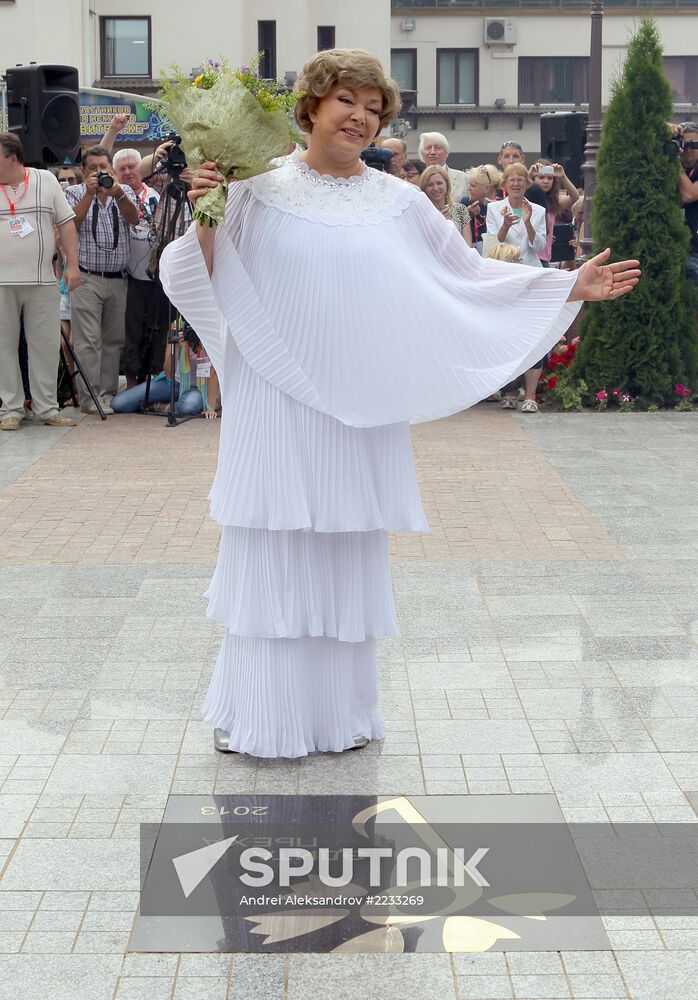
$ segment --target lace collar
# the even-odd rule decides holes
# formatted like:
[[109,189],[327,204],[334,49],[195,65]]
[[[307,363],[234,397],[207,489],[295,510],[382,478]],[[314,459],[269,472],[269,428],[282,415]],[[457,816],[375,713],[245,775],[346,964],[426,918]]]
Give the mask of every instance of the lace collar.
[[321,174],[301,161],[297,152],[277,161],[274,169],[247,182],[253,195],[265,204],[298,217],[327,225],[374,225],[400,215],[420,193],[415,191],[414,186],[382,172],[366,167],[363,173],[346,178]]

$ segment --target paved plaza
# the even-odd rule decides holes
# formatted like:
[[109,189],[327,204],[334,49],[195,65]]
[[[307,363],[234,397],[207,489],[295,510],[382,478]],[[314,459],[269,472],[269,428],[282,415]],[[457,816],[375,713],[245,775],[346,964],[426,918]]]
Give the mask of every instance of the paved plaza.
[[468,412],[413,429],[415,458],[431,535],[392,538],[393,573],[401,636],[379,642],[386,739],[354,753],[275,762],[215,754],[199,708],[223,634],[206,616],[204,592],[215,561],[219,528],[207,518],[207,490],[215,468],[219,423],[197,420],[169,430],[162,419],[133,416],[82,419],[72,430],[33,426],[0,437],[0,998],[59,1000],[356,1000],[499,1000],[503,998],[683,1000],[698,996],[698,917],[644,915],[603,917],[609,945],[605,950],[491,951],[462,954],[143,954],[126,952],[139,900],[139,824],[160,822],[170,795],[292,794],[519,796],[523,814],[534,797],[552,797],[567,822],[695,823],[698,792],[698,414],[510,414],[487,402]]

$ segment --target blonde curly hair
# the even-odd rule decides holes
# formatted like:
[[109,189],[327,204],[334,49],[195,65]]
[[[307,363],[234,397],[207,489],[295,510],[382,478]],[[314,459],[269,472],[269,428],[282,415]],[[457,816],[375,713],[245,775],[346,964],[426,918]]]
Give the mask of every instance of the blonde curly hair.
[[495,243],[486,254],[487,258],[513,263],[517,263],[521,262],[521,251],[517,246],[505,243]]
[[382,107],[379,132],[397,116],[401,106],[399,86],[384,71],[378,59],[365,49],[332,49],[318,52],[304,64],[294,88],[304,93],[294,107],[296,120],[300,128],[307,133],[312,132],[313,124],[309,115],[315,112],[320,101],[331,92],[335,86],[342,86],[354,90],[370,87],[380,89],[382,96]]

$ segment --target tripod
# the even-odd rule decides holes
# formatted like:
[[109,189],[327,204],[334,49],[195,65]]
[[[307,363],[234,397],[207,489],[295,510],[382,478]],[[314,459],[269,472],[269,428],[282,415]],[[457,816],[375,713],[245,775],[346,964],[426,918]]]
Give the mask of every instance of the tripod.
[[[147,368],[145,396],[141,406],[142,413],[161,417],[161,412],[149,405],[153,365],[153,356],[161,325],[163,308],[167,308],[168,314],[167,337],[170,365],[170,400],[167,412],[167,426],[172,427],[192,419],[190,415],[176,416],[176,394],[175,373],[176,351],[179,344],[179,316],[168,299],[165,307],[165,296],[162,292],[158,298],[156,316],[151,325],[151,338]],[[161,255],[165,247],[176,238],[177,226],[187,205],[187,186],[181,179],[181,167],[169,162],[169,167],[172,172],[172,178],[165,188],[158,210],[162,218],[162,234],[156,252],[156,275],[155,280],[159,282],[157,272]]]
[[[66,376],[70,389],[72,402],[74,407],[78,407],[78,399],[76,387],[76,374],[81,377],[85,386],[95,405],[102,420],[106,420],[107,418],[99,398],[94,391],[93,387],[79,361],[73,347],[62,328],[61,329],[62,342],[60,347],[59,368],[59,385]],[[73,365],[75,372],[71,372],[66,354],[66,349]]]
[[[167,419],[167,426],[172,427],[195,418],[199,414],[177,414],[176,410],[177,404],[176,393],[177,395],[176,381],[174,375],[176,368],[177,354],[181,341],[180,314],[176,313],[177,319],[172,321],[168,329],[167,341],[169,356],[170,391],[167,411],[163,414],[161,410],[155,408],[158,404],[148,407],[151,377],[148,375],[145,398],[141,404],[141,412],[151,415],[158,416],[166,415]],[[170,308],[170,317],[173,312]]]

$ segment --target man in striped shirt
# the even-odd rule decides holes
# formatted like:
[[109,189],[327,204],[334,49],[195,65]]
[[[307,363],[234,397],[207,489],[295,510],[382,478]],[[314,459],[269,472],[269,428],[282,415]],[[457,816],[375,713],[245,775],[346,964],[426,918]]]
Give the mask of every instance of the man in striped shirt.
[[48,171],[25,167],[21,141],[14,133],[0,132],[0,399],[0,430],[19,430],[24,416],[24,393],[18,355],[20,323],[22,315],[27,343],[33,417],[52,426],[70,426],[76,422],[59,412],[57,401],[57,376],[60,347],[59,291],[53,269],[53,257],[55,249],[54,226],[58,227],[67,260],[65,279],[70,290],[76,288],[80,280],[78,268],[75,217],[54,175]]

